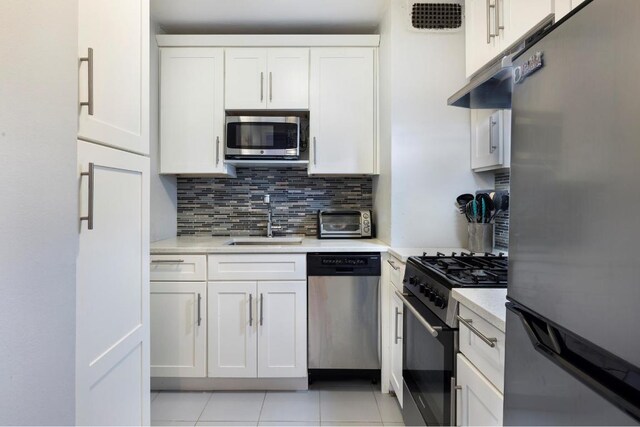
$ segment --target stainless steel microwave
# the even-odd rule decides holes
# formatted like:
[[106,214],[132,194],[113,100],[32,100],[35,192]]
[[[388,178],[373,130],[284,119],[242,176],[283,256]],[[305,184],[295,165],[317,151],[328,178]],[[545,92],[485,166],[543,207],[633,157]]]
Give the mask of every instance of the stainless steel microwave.
[[225,156],[228,159],[275,159],[298,160],[300,152],[300,117],[290,116],[265,117],[257,116],[226,116],[226,133]]

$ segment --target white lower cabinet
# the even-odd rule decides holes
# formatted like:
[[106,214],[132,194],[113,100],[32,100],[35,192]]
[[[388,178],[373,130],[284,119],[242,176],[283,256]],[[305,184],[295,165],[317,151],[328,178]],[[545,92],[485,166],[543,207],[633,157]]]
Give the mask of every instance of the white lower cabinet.
[[460,353],[457,356],[457,384],[459,388],[457,391],[457,426],[501,426],[503,421],[503,394],[487,380],[478,369],[473,366],[465,356]]
[[277,281],[212,281],[208,283],[209,299],[208,307],[209,323],[209,376],[224,378],[270,378],[305,377],[307,373],[306,349],[307,343],[307,318],[306,314],[307,286],[306,281]]
[[471,166],[472,170],[479,172],[510,167],[510,145],[511,123],[511,110],[490,110],[476,109],[471,111]]
[[150,310],[151,314],[151,376],[156,377],[206,377],[206,331],[207,327],[206,282],[151,282]]
[[403,403],[403,379],[402,375],[403,363],[403,344],[402,340],[404,307],[402,301],[393,293],[391,296],[391,310],[392,322],[390,350],[390,365],[391,363],[390,378],[391,386],[395,392],[401,407]]

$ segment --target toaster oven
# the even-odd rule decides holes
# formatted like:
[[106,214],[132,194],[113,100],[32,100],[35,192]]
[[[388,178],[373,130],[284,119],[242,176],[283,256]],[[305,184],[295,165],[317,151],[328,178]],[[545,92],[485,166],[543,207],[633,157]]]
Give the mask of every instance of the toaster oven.
[[370,210],[320,210],[318,213],[318,238],[373,238],[373,227],[372,214]]

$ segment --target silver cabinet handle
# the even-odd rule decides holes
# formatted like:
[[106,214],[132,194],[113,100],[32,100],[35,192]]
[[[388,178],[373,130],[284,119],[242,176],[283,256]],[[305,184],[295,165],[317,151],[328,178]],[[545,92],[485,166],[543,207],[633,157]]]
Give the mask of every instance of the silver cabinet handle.
[[169,259],[163,260],[157,259],[159,260],[152,260],[151,263],[154,264],[164,263],[173,264],[183,263],[185,262],[184,259]]
[[93,48],[88,48],[87,57],[81,57],[80,62],[88,62],[88,100],[85,102],[80,102],[80,106],[87,106],[89,115],[94,115],[94,92],[93,71],[94,67],[93,52]]
[[493,118],[490,118],[489,139],[490,149],[490,153],[493,153],[497,148],[497,147],[494,143],[493,132],[494,126],[498,123],[493,120]]
[[272,72],[269,72],[269,101],[272,102],[273,94],[272,77]]
[[484,342],[491,347],[495,347],[498,338],[491,338],[487,337],[481,332],[473,326],[471,324],[473,319],[463,319],[460,315],[456,315],[458,321],[465,325],[467,327]]
[[318,164],[317,163],[317,151],[316,149],[317,145],[316,141],[316,137],[313,137],[313,147],[314,165]]
[[260,75],[260,101],[262,102],[264,99],[264,72],[261,72]]
[[219,149],[220,143],[219,136],[216,136],[216,165],[220,164],[219,163],[219,159],[220,147]]
[[460,386],[456,385],[456,378],[451,376],[450,383],[451,390],[450,409],[450,425],[454,426],[458,426],[457,413],[457,392],[463,388]]
[[[495,9],[495,4],[491,4],[491,0],[486,0],[487,20],[487,44],[491,44],[491,39],[497,35],[492,33],[491,32],[491,9]],[[494,19],[495,17],[495,11],[494,13]]]
[[250,294],[249,297],[249,326],[252,326],[253,321],[252,298],[252,294]]
[[88,172],[81,172],[80,176],[88,176],[88,207],[87,216],[80,216],[80,222],[87,220],[88,230],[93,230],[94,208],[94,191],[95,171],[95,167],[94,163],[89,163],[89,168]]
[[395,261],[388,260],[387,261],[392,268],[397,271],[400,270],[400,267],[396,267],[396,266],[394,262]]
[[198,297],[197,316],[197,325],[200,326],[201,324],[201,295],[202,294],[198,293]]
[[260,297],[260,312],[259,323],[261,327],[263,324],[263,295],[261,292]]
[[496,29],[495,34],[496,36],[500,36],[499,35],[500,30],[504,30],[504,25],[501,25],[500,20],[501,22],[500,13],[500,0],[495,0],[495,25]]
[[398,308],[399,307],[395,307],[395,317],[394,336],[394,343],[397,344],[400,339],[402,339],[398,334],[398,324],[399,324],[398,320],[398,316],[401,316],[402,314]]
[[409,302],[405,297],[406,294],[401,293],[396,290],[395,293],[400,298],[403,303],[412,313],[417,319],[427,330],[433,337],[437,337],[439,332],[442,331],[442,327],[432,326]]

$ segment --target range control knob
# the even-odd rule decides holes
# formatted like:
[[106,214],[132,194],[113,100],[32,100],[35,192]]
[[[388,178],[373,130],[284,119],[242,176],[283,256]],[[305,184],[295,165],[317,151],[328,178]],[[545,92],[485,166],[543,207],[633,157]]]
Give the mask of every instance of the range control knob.
[[427,291],[426,286],[424,283],[420,283],[419,285],[418,283],[419,290],[421,293],[426,294]]
[[429,290],[428,296],[430,301],[434,302],[437,297],[438,299],[438,297],[437,293],[432,290]]
[[412,285],[414,285],[418,283],[416,276],[413,275],[409,277],[409,283]]
[[447,304],[445,299],[439,296],[435,298],[435,306],[442,309],[446,307]]

